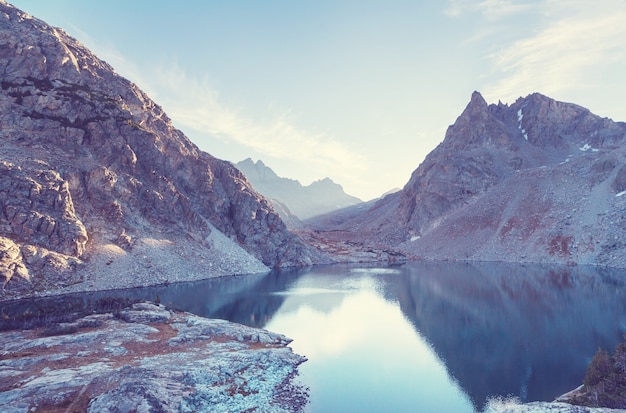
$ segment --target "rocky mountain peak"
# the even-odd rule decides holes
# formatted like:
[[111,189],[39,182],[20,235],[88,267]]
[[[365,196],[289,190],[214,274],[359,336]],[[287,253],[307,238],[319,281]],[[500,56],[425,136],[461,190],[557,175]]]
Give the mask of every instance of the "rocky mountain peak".
[[[244,176],[230,164],[199,150],[181,131],[177,130],[162,109],[135,85],[115,73],[112,68],[60,29],[54,28],[6,3],[0,3],[0,220],[0,280],[7,290],[19,286],[44,290],[79,283],[93,270],[95,274],[110,274],[110,266],[124,262],[116,276],[121,285],[130,279],[136,284],[152,284],[182,277],[263,271],[266,267],[310,264],[313,252],[288,231],[267,200],[250,187]],[[135,273],[127,274],[128,268],[135,268]]]
[[320,179],[315,181],[310,184],[311,187],[317,187],[325,189],[333,189],[343,191],[343,190],[342,186],[336,183],[330,178],[326,177],[327,178]]
[[254,175],[259,177],[260,180],[265,181],[270,181],[279,178],[277,174],[270,168],[265,165],[261,160],[253,161],[250,157],[240,162],[235,165],[237,168],[243,171],[246,176],[246,171],[254,171]]
[[463,149],[469,146],[481,145],[492,142],[496,145],[508,145],[510,144],[504,136],[506,127],[494,112],[479,92],[475,91],[472,95],[469,103],[453,125],[448,128],[444,141],[458,150]]
[[488,105],[484,98],[478,91],[474,91],[471,96],[470,101],[460,116],[458,122],[460,120],[473,122],[480,121],[484,121],[488,112]]
[[360,199],[346,194],[341,186],[328,177],[318,180],[306,186],[301,185],[299,181],[278,176],[275,172],[260,161],[254,162],[249,158],[234,165],[244,173],[255,189],[274,201],[274,206],[285,222],[298,222],[298,219],[306,219],[345,207],[361,203]]
[[487,102],[486,101],[483,97],[481,93],[477,91],[474,91],[471,96],[470,102],[468,106],[470,107],[474,107],[487,108],[488,106]]
[[562,156],[572,152],[576,153],[578,148],[588,145],[595,148],[618,145],[623,137],[622,124],[595,115],[584,107],[571,103],[561,102],[538,93],[534,93],[518,100],[508,108],[510,123],[515,124],[525,140],[535,146]]
[[626,124],[597,116],[581,106],[558,101],[537,93],[519,99],[511,105],[499,103],[486,106],[481,96],[475,92],[469,104],[453,125],[448,128],[444,141],[430,153],[414,172],[401,192],[383,199],[365,213],[341,225],[347,231],[357,227],[355,239],[368,240],[375,246],[386,248],[396,247],[409,255],[432,258],[519,261],[564,262],[625,266],[626,234]]

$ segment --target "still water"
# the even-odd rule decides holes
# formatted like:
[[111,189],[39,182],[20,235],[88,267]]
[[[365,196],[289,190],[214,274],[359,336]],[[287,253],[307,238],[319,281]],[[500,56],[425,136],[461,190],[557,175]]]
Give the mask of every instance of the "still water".
[[581,383],[588,363],[599,347],[612,351],[626,333],[626,272],[599,268],[475,263],[413,263],[383,268],[347,266],[332,266],[212,280],[122,291],[94,293],[0,305],[3,320],[19,319],[27,314],[62,314],[110,309],[122,302],[144,299],[160,302],[170,307],[209,317],[225,319],[282,333],[294,340],[290,347],[309,359],[300,368],[300,380],[310,388],[309,412],[405,412],[428,411],[471,412],[482,410],[487,400],[494,396],[515,396],[524,401],[551,400]]

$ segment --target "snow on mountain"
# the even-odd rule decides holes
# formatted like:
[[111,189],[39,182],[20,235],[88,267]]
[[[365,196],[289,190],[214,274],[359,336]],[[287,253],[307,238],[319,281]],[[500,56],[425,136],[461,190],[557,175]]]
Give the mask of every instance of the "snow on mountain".
[[626,124],[597,116],[581,106],[557,101],[537,93],[519,99],[513,104],[489,104],[475,91],[468,106],[447,131],[443,142],[429,154],[414,172],[401,192],[387,196],[365,211],[326,232],[326,237],[358,240],[374,247],[393,249],[413,258],[531,262],[576,263],[626,267],[626,198],[619,195],[626,191]]

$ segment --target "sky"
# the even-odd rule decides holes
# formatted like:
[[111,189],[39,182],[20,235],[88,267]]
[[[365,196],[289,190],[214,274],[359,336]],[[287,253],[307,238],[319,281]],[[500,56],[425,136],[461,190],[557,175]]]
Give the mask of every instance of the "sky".
[[473,91],[478,89],[489,103],[512,103],[518,98],[537,91],[558,100],[580,104],[600,116],[626,122],[626,0],[384,0],[335,0],[299,1],[277,0],[190,0],[177,2],[161,0],[12,0],[11,4],[69,33],[114,67],[116,72],[140,86],[168,114],[177,128],[202,149],[216,157],[237,163],[247,157],[262,161],[280,176],[299,180],[304,185],[329,176],[347,192],[366,201],[403,186],[425,157],[443,140],[446,130],[465,108]]

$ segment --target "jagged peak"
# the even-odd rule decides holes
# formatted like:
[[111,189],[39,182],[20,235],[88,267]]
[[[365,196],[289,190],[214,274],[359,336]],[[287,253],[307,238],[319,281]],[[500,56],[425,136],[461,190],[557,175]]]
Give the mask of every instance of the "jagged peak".
[[518,97],[516,101],[510,107],[519,106],[526,106],[530,104],[534,104],[549,103],[556,102],[555,100],[547,96],[537,92],[532,93],[527,95],[522,97],[523,96]]
[[470,101],[461,115],[459,119],[465,119],[467,120],[475,118],[477,116],[484,116],[488,109],[488,105],[482,95],[478,91],[474,91],[471,96]]
[[464,110],[458,118],[454,125],[450,126],[453,128],[455,125],[462,124],[469,122],[477,117],[481,117],[485,116],[488,111],[488,105],[482,95],[478,91],[474,91],[471,96],[470,101]]
[[332,184],[337,185],[331,178],[327,177],[321,179],[319,179],[313,182],[312,184]]
[[594,116],[589,109],[573,103],[560,101],[540,93],[535,92],[525,97],[518,98],[515,103],[511,106],[514,110],[518,110],[522,109],[526,112],[543,112],[544,114],[549,112],[553,114],[552,116],[570,118],[584,114],[590,114]]
[[235,164],[235,166],[241,167],[254,168],[258,170],[260,170],[271,169],[265,165],[261,160],[254,161],[251,157],[249,157]]
[[471,96],[469,106],[476,106],[487,107],[488,105],[484,98],[483,97],[480,92],[476,91],[474,91]]

